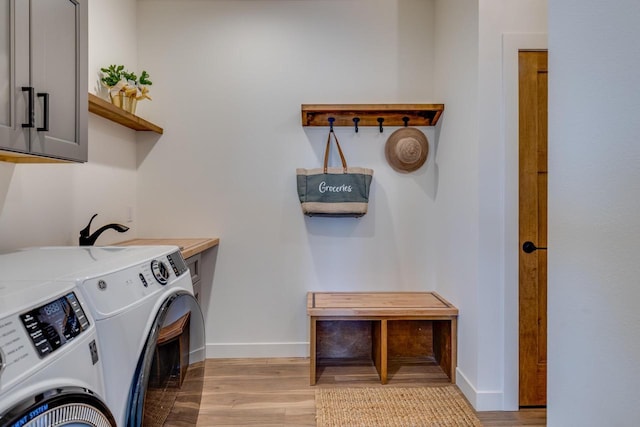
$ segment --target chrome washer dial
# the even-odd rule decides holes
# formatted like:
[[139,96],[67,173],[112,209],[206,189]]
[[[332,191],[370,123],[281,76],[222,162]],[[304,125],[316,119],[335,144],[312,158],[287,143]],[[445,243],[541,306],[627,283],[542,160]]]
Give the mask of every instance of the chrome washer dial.
[[170,276],[170,270],[164,262],[156,260],[151,261],[151,269],[154,276],[157,281],[162,285],[166,285]]

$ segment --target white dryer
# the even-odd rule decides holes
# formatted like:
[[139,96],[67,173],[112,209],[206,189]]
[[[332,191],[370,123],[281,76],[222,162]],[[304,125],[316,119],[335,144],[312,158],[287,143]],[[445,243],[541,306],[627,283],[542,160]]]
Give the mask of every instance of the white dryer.
[[[66,425],[102,427],[116,427],[115,419],[106,404],[101,355],[97,341],[95,322],[87,310],[82,296],[72,282],[51,282],[39,280],[8,280],[0,277],[0,427],[52,427]],[[13,276],[16,268],[26,268],[28,264],[2,263],[4,255],[0,255],[0,272],[8,277]],[[20,257],[10,257],[14,262]]]
[[204,374],[205,345],[204,320],[199,305],[194,296],[190,273],[178,248],[174,246],[141,246],[126,248],[117,264],[108,272],[101,267],[88,272],[79,287],[96,322],[100,343],[106,348],[103,363],[106,374],[105,383],[108,403],[113,412],[119,426],[128,427],[172,425],[195,425],[198,417]]
[[177,246],[129,246],[125,247],[60,247],[30,248],[7,255],[6,265],[17,259],[28,259],[31,267],[5,273],[0,255],[0,268],[2,279],[51,281],[74,284],[87,316],[92,318],[91,327],[95,329],[101,363],[104,371],[104,400],[118,427],[160,426],[165,424],[195,425],[199,411],[204,373],[205,346],[204,321],[199,305],[195,299],[189,271]]

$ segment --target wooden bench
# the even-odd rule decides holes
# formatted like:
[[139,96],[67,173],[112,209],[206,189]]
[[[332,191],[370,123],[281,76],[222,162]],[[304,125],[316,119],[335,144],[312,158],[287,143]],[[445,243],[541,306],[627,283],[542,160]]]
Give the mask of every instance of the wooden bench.
[[338,358],[351,357],[342,350],[349,351],[352,343],[363,338],[370,340],[363,345],[355,345],[369,354],[375,366],[382,384],[387,384],[388,353],[391,346],[395,354],[406,356],[418,356],[415,352],[427,353],[422,356],[432,356],[449,378],[451,383],[455,383],[455,375],[457,351],[457,321],[458,309],[434,292],[309,292],[307,296],[307,312],[310,317],[310,384],[315,385],[317,381],[317,364],[319,357],[330,362],[336,351],[324,348],[333,344],[344,354],[338,354]]

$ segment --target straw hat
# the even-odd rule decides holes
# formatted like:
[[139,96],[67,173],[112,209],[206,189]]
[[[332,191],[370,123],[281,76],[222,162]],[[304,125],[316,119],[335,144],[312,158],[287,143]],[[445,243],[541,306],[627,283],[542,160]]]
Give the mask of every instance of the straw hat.
[[415,128],[405,127],[397,130],[390,135],[385,146],[385,154],[388,162],[393,169],[399,172],[405,173],[414,171],[420,168],[425,162],[428,156],[429,146],[427,138],[424,133]]

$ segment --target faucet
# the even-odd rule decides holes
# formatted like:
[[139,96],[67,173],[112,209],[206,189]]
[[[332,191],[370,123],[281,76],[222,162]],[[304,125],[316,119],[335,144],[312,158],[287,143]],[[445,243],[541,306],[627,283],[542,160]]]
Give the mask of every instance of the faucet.
[[80,231],[79,240],[79,246],[93,246],[95,242],[102,232],[108,229],[113,229],[121,233],[126,232],[130,228],[123,225],[114,223],[105,225],[97,230],[92,234],[90,234],[90,228],[92,220],[99,214],[94,214],[91,218],[88,224],[85,228]]

